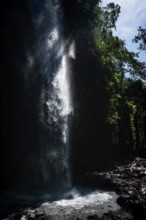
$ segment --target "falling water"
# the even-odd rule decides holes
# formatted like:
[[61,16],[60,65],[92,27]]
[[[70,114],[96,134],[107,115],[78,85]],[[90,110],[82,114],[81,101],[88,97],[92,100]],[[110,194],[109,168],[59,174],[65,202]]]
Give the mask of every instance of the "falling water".
[[[64,51],[61,47],[61,51],[59,51],[61,58],[61,63],[58,71],[52,83],[53,87],[53,93],[52,100],[49,102],[47,102],[49,112],[53,115],[51,116],[54,117],[54,121],[59,122],[57,121],[61,118],[63,120],[62,127],[62,138],[64,143],[67,143],[68,135],[68,117],[71,112],[72,112],[71,99],[69,83],[68,74],[68,69],[67,56],[68,55],[64,54]],[[57,117],[54,113],[54,112],[57,107],[58,113]]]
[[[48,188],[55,191],[60,191],[68,189],[71,187],[71,177],[69,163],[69,119],[71,115],[73,110],[71,100],[70,78],[69,57],[74,57],[74,48],[73,44],[66,40],[63,33],[63,24],[62,20],[63,14],[61,6],[57,1],[52,1],[55,2],[51,6],[53,25],[52,31],[47,33],[49,34],[46,37],[46,48],[45,57],[43,61],[44,70],[47,76],[47,86],[42,88],[41,97],[41,101],[40,120],[44,128],[45,133],[47,129],[47,133],[41,141],[41,147],[40,166],[44,184],[48,184]],[[46,138],[47,135],[50,138]]]

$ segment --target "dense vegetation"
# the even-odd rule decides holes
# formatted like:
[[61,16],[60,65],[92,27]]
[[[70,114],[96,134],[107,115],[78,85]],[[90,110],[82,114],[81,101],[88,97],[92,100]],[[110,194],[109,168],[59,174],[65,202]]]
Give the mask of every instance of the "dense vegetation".
[[[101,1],[97,0],[71,1],[67,1],[63,0],[68,29],[68,33],[72,35],[76,45],[76,59],[74,65],[74,75],[72,76],[74,80],[74,100],[75,111],[71,133],[74,134],[72,138],[72,149],[73,167],[76,167],[75,176],[79,173],[102,168],[107,168],[114,165],[119,161],[137,155],[146,156],[146,97],[146,65],[138,60],[138,54],[128,51],[124,41],[113,35],[113,29],[116,28],[116,22],[120,13],[120,6],[113,3],[108,4],[106,7],[101,7]],[[141,40],[140,49],[145,50],[146,43],[145,38],[145,29],[139,28],[140,33],[135,38],[136,43]]]

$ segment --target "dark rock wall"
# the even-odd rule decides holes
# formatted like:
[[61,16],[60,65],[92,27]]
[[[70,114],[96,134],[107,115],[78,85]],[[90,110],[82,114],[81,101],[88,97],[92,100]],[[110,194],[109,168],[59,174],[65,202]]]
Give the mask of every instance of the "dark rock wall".
[[12,188],[19,184],[19,179],[24,173],[28,171],[28,177],[30,168],[28,167],[28,163],[26,163],[26,158],[29,160],[31,156],[30,153],[35,144],[33,142],[32,137],[36,136],[36,132],[33,125],[35,122],[35,116],[36,112],[30,111],[30,104],[29,95],[26,91],[25,80],[24,81],[25,75],[23,71],[23,67],[26,62],[26,51],[28,48],[31,52],[34,39],[33,28],[28,9],[27,5],[27,1],[8,1],[3,4],[2,12],[1,41],[2,45],[1,54],[1,76],[2,94],[2,98],[1,107],[2,105],[1,118],[2,122],[1,126],[2,130],[0,162],[1,180],[2,188],[6,188],[11,185]]
[[[41,188],[42,183],[42,179],[39,162],[40,156],[41,139],[45,136],[45,141],[50,141],[49,130],[44,129],[40,121],[40,102],[42,89],[48,91],[48,77],[52,78],[52,70],[54,67],[52,61],[45,57],[46,49],[43,43],[47,36],[51,31],[53,27],[52,16],[52,12],[47,4],[51,3],[51,1],[38,1],[24,0],[20,1],[16,0],[9,0],[2,4],[1,20],[2,24],[0,29],[1,33],[1,122],[2,120],[1,127],[2,133],[1,137],[0,158],[0,174],[1,180],[0,185],[1,189],[16,189],[21,190]],[[41,110],[47,118],[46,108],[44,105]],[[44,100],[45,98],[47,101],[48,95],[46,92]],[[40,26],[39,20],[41,23],[41,18],[44,19]],[[46,74],[51,73],[49,76]]]

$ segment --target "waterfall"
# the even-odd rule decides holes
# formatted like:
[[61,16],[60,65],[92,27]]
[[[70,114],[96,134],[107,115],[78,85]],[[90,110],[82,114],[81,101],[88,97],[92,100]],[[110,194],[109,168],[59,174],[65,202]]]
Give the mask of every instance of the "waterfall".
[[71,174],[69,162],[70,150],[69,136],[72,111],[72,98],[70,83],[71,67],[70,63],[74,56],[74,48],[72,38],[66,34],[64,13],[62,1],[58,0],[24,0],[22,4],[18,1],[8,7],[6,22],[6,33],[4,33],[4,51],[6,50],[4,57],[5,75],[3,98],[3,111],[4,117],[3,121],[4,131],[4,140],[5,144],[2,148],[3,154],[1,154],[2,185],[4,189],[26,191],[38,191],[51,194],[63,192],[68,190],[71,186]]
[[46,39],[41,44],[45,44],[45,48],[42,52],[42,47],[39,47],[37,53],[42,53],[41,61],[42,63],[42,71],[45,76],[46,81],[42,87],[40,98],[40,111],[39,115],[41,126],[44,131],[40,141],[40,159],[39,161],[43,184],[47,187],[53,191],[63,191],[69,189],[71,186],[71,177],[69,165],[69,119],[71,114],[73,110],[71,100],[70,78],[69,57],[75,56],[74,55],[72,43],[67,42],[64,36],[62,19],[63,13],[61,6],[58,1],[49,1],[52,15],[52,26],[51,31],[45,32],[45,37],[42,39]]

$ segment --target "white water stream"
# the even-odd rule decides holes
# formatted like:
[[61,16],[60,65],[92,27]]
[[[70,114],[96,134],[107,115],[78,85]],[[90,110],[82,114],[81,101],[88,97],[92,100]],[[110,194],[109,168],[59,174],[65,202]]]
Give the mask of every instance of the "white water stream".
[[[56,201],[49,202],[49,195],[44,195],[41,199],[41,200],[45,200],[37,207],[39,208],[34,209],[30,209],[30,208],[25,210],[25,213],[28,213],[22,216],[21,220],[25,220],[28,219],[28,216],[34,218],[34,220],[36,215],[44,215],[46,218],[56,220],[66,220],[75,219],[78,217],[82,219],[87,219],[88,216],[95,215],[101,216],[103,214],[109,211],[115,211],[121,208],[116,204],[117,195],[113,192],[91,191],[85,190],[81,192],[76,189],[72,189],[72,190],[64,195],[64,198]],[[35,198],[30,198],[30,201],[34,199]]]

